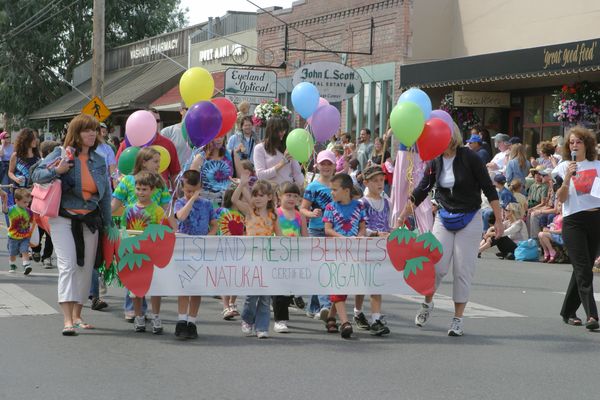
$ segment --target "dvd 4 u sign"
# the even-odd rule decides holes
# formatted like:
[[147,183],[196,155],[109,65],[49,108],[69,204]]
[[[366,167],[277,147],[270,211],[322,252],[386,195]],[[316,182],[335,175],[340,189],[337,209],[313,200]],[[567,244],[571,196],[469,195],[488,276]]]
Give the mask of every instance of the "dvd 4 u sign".
[[363,84],[360,74],[355,70],[340,63],[328,62],[316,62],[318,63],[307,64],[300,67],[295,73],[293,77],[293,86],[305,81],[311,83],[317,87],[321,97],[331,102],[337,102],[354,97],[361,89]]

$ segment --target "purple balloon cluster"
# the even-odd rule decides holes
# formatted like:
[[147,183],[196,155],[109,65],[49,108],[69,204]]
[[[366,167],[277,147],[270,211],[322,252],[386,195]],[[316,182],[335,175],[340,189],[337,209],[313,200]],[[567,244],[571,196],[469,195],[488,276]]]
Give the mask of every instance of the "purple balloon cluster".
[[206,145],[215,138],[221,129],[222,121],[222,116],[220,111],[214,104],[209,101],[201,101],[192,105],[186,113],[184,121],[186,130],[190,140],[194,146],[200,147]]

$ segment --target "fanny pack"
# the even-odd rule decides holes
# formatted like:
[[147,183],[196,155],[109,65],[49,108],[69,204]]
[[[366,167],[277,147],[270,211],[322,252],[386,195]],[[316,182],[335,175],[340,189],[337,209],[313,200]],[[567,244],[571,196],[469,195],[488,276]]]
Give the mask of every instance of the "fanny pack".
[[438,213],[443,225],[447,230],[452,231],[458,231],[462,229],[469,224],[477,212],[478,211],[474,211],[465,213],[452,213],[446,210],[441,207]]

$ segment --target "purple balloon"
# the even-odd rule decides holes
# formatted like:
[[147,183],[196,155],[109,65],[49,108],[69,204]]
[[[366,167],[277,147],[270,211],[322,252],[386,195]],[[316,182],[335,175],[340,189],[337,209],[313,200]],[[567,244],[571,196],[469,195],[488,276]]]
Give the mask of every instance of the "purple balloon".
[[431,110],[430,118],[428,119],[437,118],[443,120],[449,127],[451,131],[452,132],[454,128],[454,122],[450,114],[443,110],[437,109],[432,111]]
[[339,129],[341,121],[341,116],[339,111],[335,106],[329,105],[324,105],[316,110],[312,116],[311,127],[312,132],[317,142],[325,142],[331,138]]
[[[140,146],[136,146],[142,148],[146,147],[150,145],[154,142],[155,138],[152,138],[150,141]],[[126,135],[125,137],[125,147],[127,148],[132,146],[132,145],[129,141],[128,137]]]
[[201,101],[191,106],[187,112],[184,120],[186,129],[190,140],[195,146],[200,147],[209,143],[220,131],[222,123],[222,116],[219,110],[214,104],[209,101]]

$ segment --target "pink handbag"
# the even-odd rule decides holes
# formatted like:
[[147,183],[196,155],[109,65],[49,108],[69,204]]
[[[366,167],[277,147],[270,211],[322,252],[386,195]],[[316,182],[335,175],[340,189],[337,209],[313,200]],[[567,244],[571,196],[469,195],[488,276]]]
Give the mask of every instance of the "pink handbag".
[[61,182],[58,178],[48,184],[42,184],[34,183],[32,193],[31,211],[35,213],[49,218],[53,218],[58,216],[61,199]]

